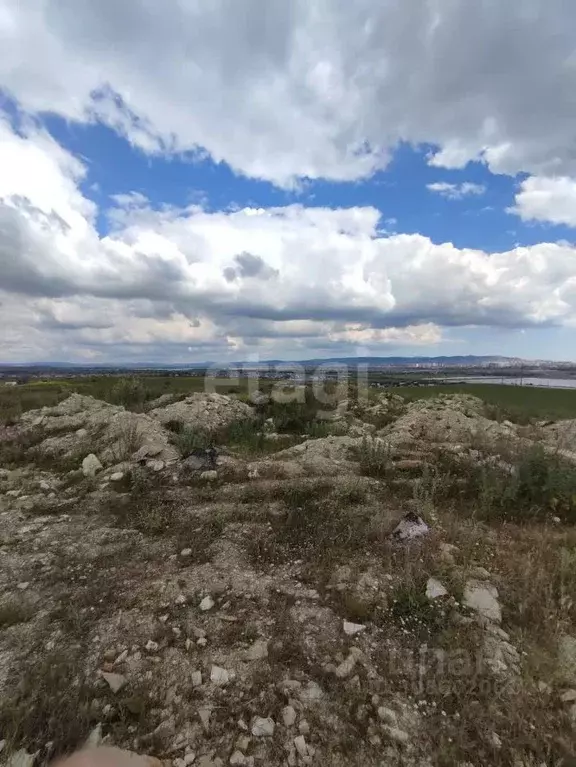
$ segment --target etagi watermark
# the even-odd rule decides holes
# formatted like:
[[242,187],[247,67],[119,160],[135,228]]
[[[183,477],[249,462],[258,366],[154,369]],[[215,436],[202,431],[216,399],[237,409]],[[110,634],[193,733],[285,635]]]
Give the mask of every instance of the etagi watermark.
[[[421,645],[419,649],[394,647],[383,651],[380,656],[381,672],[393,689],[417,697],[427,696],[448,695],[457,688],[461,691],[466,690],[470,693],[485,695],[495,694],[502,684],[502,680],[495,676],[486,660],[484,653],[480,648],[473,649],[457,647],[447,650]],[[510,687],[510,680],[505,683]]]
[[231,369],[214,366],[206,371],[203,390],[207,393],[221,393],[223,388],[245,385],[249,399],[255,404],[265,404],[271,401],[284,404],[293,403],[304,404],[310,397],[320,406],[317,413],[317,418],[331,418],[335,407],[347,400],[351,388],[354,388],[354,400],[367,402],[369,385],[368,366],[364,364],[353,366],[342,363],[324,363],[311,368],[298,363],[264,364],[252,361]]

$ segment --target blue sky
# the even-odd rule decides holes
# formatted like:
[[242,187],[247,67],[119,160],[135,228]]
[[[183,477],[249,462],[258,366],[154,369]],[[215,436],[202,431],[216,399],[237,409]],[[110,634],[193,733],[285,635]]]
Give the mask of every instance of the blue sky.
[[[430,167],[426,159],[439,148],[428,145],[400,144],[395,150],[389,166],[369,178],[350,183],[305,179],[296,190],[284,190],[271,183],[237,174],[224,162],[216,163],[208,156],[202,159],[182,153],[171,156],[148,156],[107,126],[70,123],[53,115],[46,115],[42,122],[58,142],[87,163],[88,175],[82,191],[95,201],[102,213],[98,227],[102,235],[108,232],[105,210],[114,206],[113,195],[135,192],[143,194],[156,209],[168,205],[180,207],[199,202],[208,210],[225,210],[235,207],[272,207],[299,204],[314,207],[336,207],[375,206],[381,213],[383,230],[424,234],[437,243],[451,242],[460,248],[477,248],[488,251],[507,250],[519,245],[531,245],[546,240],[574,240],[574,228],[545,222],[523,222],[505,211],[514,205],[515,193],[526,174],[520,173],[513,176],[491,173],[483,162],[469,162],[464,169],[454,170]],[[426,188],[433,183],[463,184],[470,183],[483,187],[485,191],[455,200]]]
[[566,359],[576,358],[576,195],[574,39],[569,32],[576,12],[560,3],[528,0],[521,7],[417,2],[408,7],[362,0],[355,5],[251,0],[241,4],[169,1],[157,8],[136,0],[122,11],[110,2],[79,1],[73,8],[51,2],[0,0],[0,235],[0,319],[6,331],[0,341],[0,358],[7,361],[60,359],[87,362],[228,360],[356,355],[487,354]]

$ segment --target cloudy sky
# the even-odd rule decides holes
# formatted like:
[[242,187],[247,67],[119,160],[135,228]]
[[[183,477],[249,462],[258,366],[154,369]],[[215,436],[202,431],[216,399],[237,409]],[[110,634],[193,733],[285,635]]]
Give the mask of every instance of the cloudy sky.
[[0,0],[0,361],[155,362],[407,354],[502,354],[576,360],[576,4],[568,0],[177,0]]

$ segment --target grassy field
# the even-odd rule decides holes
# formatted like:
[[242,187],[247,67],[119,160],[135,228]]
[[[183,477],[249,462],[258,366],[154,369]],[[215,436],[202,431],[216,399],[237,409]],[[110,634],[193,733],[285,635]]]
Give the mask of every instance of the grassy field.
[[[0,422],[5,422],[17,417],[21,412],[45,406],[53,406],[73,392],[93,396],[99,399],[125,405],[137,410],[148,402],[166,393],[181,395],[205,390],[204,378],[198,376],[142,375],[132,378],[122,378],[110,376],[93,376],[32,382],[14,387],[0,387]],[[429,398],[444,394],[466,393],[477,396],[494,408],[494,417],[500,420],[508,419],[520,421],[576,418],[576,390],[569,390],[486,384],[464,384],[426,387],[408,386],[393,387],[390,391],[410,401]],[[246,395],[249,381],[245,378],[238,381],[222,378],[213,380],[214,390],[221,394],[235,394]],[[276,383],[270,380],[260,381],[259,387],[263,390],[269,389]],[[370,389],[375,396],[383,390]]]
[[[145,403],[167,393],[181,394],[205,391],[204,378],[191,376],[181,377],[157,375],[142,375],[134,378],[123,378],[112,376],[92,376],[41,381],[36,381],[14,387],[0,387],[0,422],[16,417],[22,412],[47,406],[53,406],[74,392],[85,395],[90,395],[103,400],[125,405],[120,387],[125,381],[137,382],[138,393],[134,398],[135,402]],[[214,379],[215,392],[222,394],[241,394],[247,391],[247,380],[243,379],[238,384],[228,378]]]
[[552,419],[550,420],[576,418],[576,390],[513,386],[507,385],[479,384],[463,384],[428,387],[396,387],[392,391],[410,401],[434,397],[443,394],[465,393],[476,396],[489,404],[502,409],[503,413],[509,412],[511,416],[539,419]]

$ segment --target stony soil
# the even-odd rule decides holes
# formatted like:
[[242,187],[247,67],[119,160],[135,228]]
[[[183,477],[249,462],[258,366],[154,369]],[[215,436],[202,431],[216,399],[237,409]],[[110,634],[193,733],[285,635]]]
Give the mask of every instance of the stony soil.
[[[439,506],[423,478],[436,461],[508,461],[502,442],[511,450],[540,438],[541,431],[486,419],[481,402],[469,397],[444,398],[406,406],[396,397],[335,411],[335,435],[309,440],[260,458],[221,448],[214,467],[180,460],[165,424],[177,418],[193,428],[212,428],[255,417],[253,408],[226,397],[202,400],[203,395],[138,414],[75,394],[57,407],[26,413],[19,423],[2,431],[6,467],[0,470],[0,758],[13,765],[40,765],[87,742],[112,745],[155,756],[173,767],[228,765],[323,765],[368,767],[372,765],[569,765],[576,733],[576,537],[574,527],[551,516],[531,526],[475,520],[470,499]],[[403,544],[391,534],[406,514],[420,515],[430,528],[428,534]],[[387,466],[380,476],[365,476],[361,466],[367,438],[385,452]],[[554,435],[567,433],[558,424],[546,434],[552,451]]]

